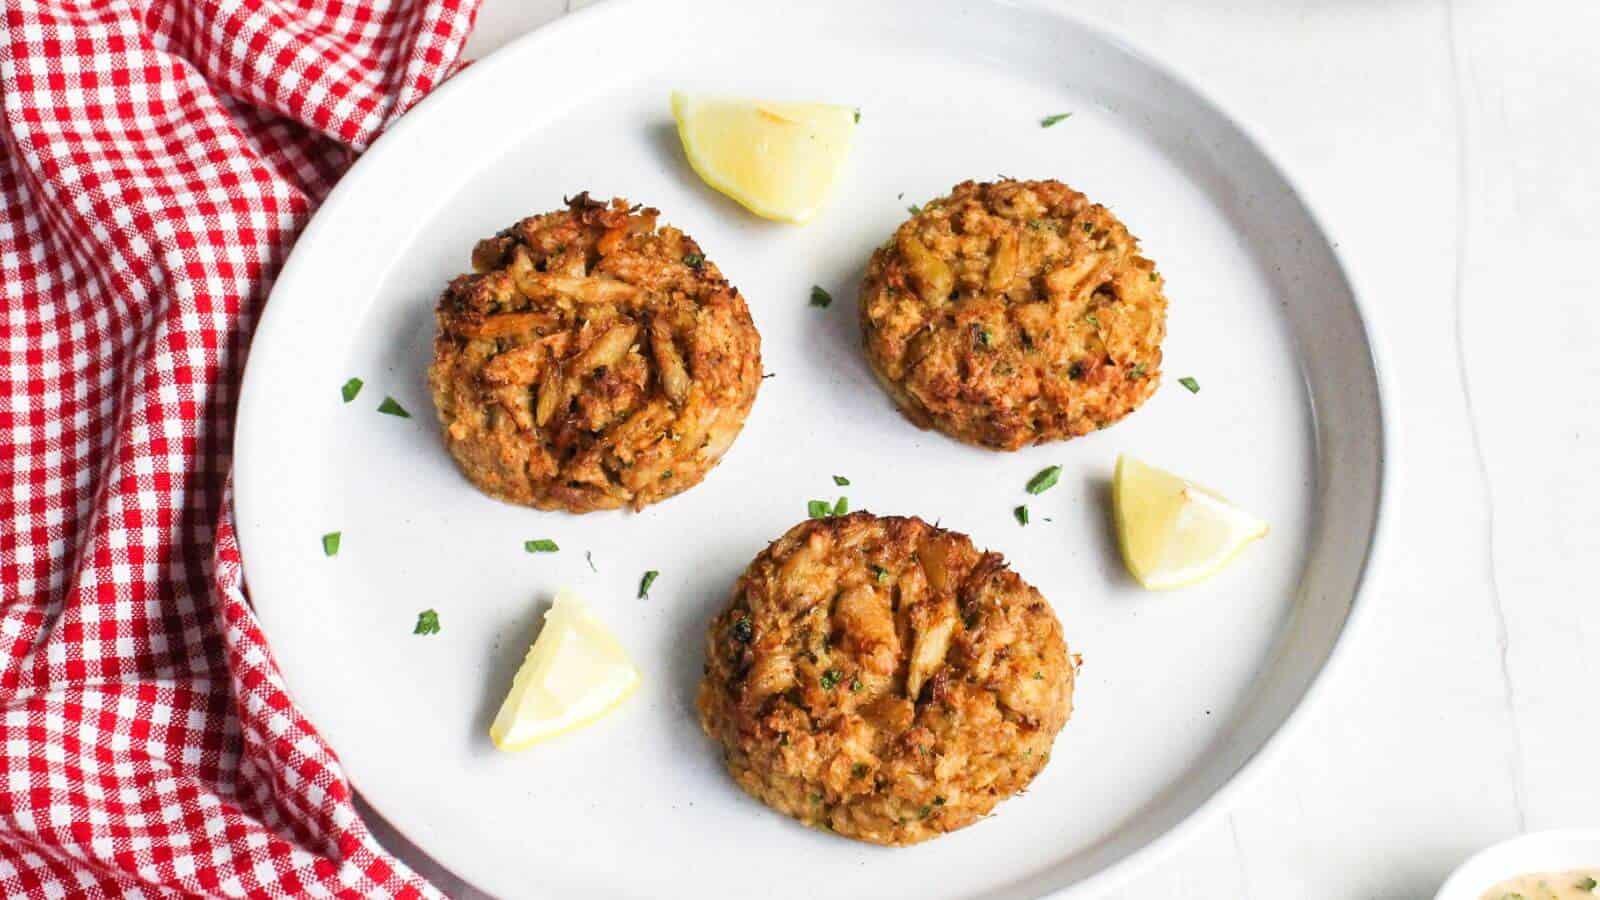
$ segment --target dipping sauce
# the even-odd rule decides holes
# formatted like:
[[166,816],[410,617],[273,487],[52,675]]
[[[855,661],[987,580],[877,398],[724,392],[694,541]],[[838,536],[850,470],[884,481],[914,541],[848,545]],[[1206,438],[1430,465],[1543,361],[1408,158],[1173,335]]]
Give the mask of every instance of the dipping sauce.
[[1600,869],[1584,869],[1563,872],[1526,874],[1500,882],[1483,894],[1481,900],[1594,900],[1600,896]]

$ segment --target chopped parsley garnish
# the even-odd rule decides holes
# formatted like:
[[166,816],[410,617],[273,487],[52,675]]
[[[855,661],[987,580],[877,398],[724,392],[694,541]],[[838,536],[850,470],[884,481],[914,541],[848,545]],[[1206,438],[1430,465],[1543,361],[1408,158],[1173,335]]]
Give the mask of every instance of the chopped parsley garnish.
[[991,346],[992,340],[992,333],[988,328],[978,327],[975,331],[975,335],[977,342],[980,346],[987,347]]
[[1130,370],[1128,378],[1133,379],[1143,378],[1147,370],[1145,363],[1138,363]]
[[830,668],[820,676],[819,683],[822,689],[827,690],[831,690],[835,687],[842,676],[838,670]]
[[1158,279],[1158,275],[1155,271],[1151,271],[1148,276],[1150,282],[1156,282]]
[[585,550],[585,558],[587,563],[593,573],[598,571],[592,559],[592,551]]
[[1029,511],[1027,505],[1019,505],[1013,509],[1014,516],[1020,525],[1025,526],[1029,524]]
[[355,399],[362,388],[364,383],[360,378],[352,377],[343,384],[341,388],[341,394],[344,403],[348,403]]
[[810,296],[810,305],[815,307],[826,308],[830,306],[833,300],[830,293],[819,285],[812,285]]
[[342,532],[336,532],[324,534],[321,539],[321,542],[324,554],[328,557],[332,557],[337,555],[340,548]]
[[813,519],[824,518],[828,517],[831,511],[831,506],[826,500],[812,500],[807,503],[808,517]]
[[833,475],[832,478],[834,483],[839,486],[849,486],[851,483],[847,477],[840,475]]
[[531,553],[537,553],[558,552],[559,548],[556,542],[550,539],[537,539],[525,541],[524,546],[526,552]]
[[887,581],[889,576],[888,570],[882,566],[874,564],[870,568],[874,574],[875,580],[879,583],[883,583]]
[[1044,678],[1042,671],[1036,671],[1033,675],[1034,680],[1043,680]]
[[682,256],[682,262],[687,266],[694,268],[698,268],[704,263],[705,259],[704,255],[699,253],[690,253]]
[[1085,313],[1084,320],[1098,328],[1100,324],[1099,320],[1094,312]]
[[852,776],[855,778],[861,778],[865,776],[869,770],[869,767],[863,763],[857,763],[852,766]]
[[1585,876],[1575,885],[1580,889],[1594,892],[1600,884],[1593,876]]
[[644,574],[641,580],[638,592],[638,598],[643,599],[648,598],[651,587],[660,574],[658,570],[648,570]]
[[1092,234],[1094,230],[1093,224],[1087,222],[1082,225],[1082,230],[1087,234]]
[[853,676],[849,686],[850,693],[858,693],[862,688],[862,684],[859,677]]
[[1051,127],[1069,118],[1073,113],[1066,113],[1056,114],[1047,116],[1040,120],[1040,126],[1046,128]]
[[436,634],[440,632],[440,625],[437,612],[431,608],[419,613],[417,622],[414,629],[413,634],[422,635]]
[[742,617],[733,624],[731,632],[733,639],[741,643],[748,644],[753,640],[753,627],[748,617]]
[[391,397],[386,396],[378,408],[378,412],[403,418],[411,418],[410,413],[403,408],[400,404]]
[[924,805],[919,811],[919,818],[925,819],[931,814],[932,810],[931,805]]
[[854,123],[860,124],[861,119],[861,112],[860,108],[855,108],[853,115]]
[[1058,464],[1046,468],[1040,471],[1027,483],[1026,488],[1027,493],[1035,495],[1043,493],[1056,485],[1059,479],[1062,469]]
[[832,510],[831,515],[836,516],[844,516],[849,510],[849,505],[848,498],[844,496],[840,496],[837,500]]
[[913,204],[907,207],[908,212],[914,215],[920,214],[922,207],[916,204]]
[[1192,393],[1198,393],[1200,390],[1200,386],[1197,380],[1192,377],[1184,377],[1177,380],[1181,385]]

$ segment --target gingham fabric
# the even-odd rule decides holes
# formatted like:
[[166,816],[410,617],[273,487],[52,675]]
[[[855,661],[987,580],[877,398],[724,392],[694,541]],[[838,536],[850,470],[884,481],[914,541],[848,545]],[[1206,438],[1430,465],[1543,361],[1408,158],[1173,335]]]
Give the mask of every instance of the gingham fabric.
[[227,489],[234,401],[250,337],[273,276],[313,208],[357,152],[449,72],[471,27],[478,0],[0,0],[0,300],[0,884],[0,897],[419,896],[438,893],[378,847],[358,817],[337,758],[288,698],[244,593]]

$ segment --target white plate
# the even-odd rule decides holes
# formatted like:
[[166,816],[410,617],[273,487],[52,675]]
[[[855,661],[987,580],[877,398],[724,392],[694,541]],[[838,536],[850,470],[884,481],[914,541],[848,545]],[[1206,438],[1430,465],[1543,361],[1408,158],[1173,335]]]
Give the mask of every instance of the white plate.
[[1475,854],[1455,870],[1436,895],[1435,900],[1479,900],[1488,889],[1505,880],[1524,874],[1562,872],[1600,867],[1600,829],[1567,829],[1525,834],[1491,846]]
[[[657,897],[746,893],[756,883],[774,896],[867,895],[1016,897],[1104,882],[1212,802],[1290,721],[1346,633],[1376,533],[1385,435],[1374,356],[1353,293],[1329,242],[1286,179],[1239,128],[1179,79],[1106,35],[1042,8],[983,0],[806,3],[778,9],[731,0],[602,4],[529,36],[456,76],[376,143],[331,195],[297,245],[260,324],[240,402],[236,482],[241,541],[254,601],[294,695],[339,751],[356,786],[404,833],[466,879],[498,895]],[[984,823],[913,849],[885,850],[802,829],[737,791],[692,715],[705,623],[749,558],[805,514],[806,500],[845,493],[854,507],[939,520],[1000,551],[1055,604],[1072,647],[1086,657],[1074,713],[1043,776]],[[506,506],[477,495],[443,453],[424,386],[436,296],[479,238],[582,189],[649,203],[697,238],[748,299],[763,337],[767,380],[741,439],[702,486],[641,514],[560,515]],[[870,251],[918,204],[963,178],[1058,177],[1115,208],[1167,276],[1172,300],[1163,389],[1139,412],[1106,433],[1009,455],[969,448],[906,424],[872,380],[858,346],[854,290]],[[863,117],[846,181],[825,214],[804,229],[760,222],[700,183],[685,165],[668,117],[673,86],[857,104]],[[532,634],[538,605],[562,584],[579,586],[636,656],[648,682],[620,713],[595,727],[513,757],[493,751],[484,731]],[[1177,595],[1140,592],[1123,573],[1109,531],[1107,477],[1124,449],[1215,486],[1273,523],[1273,533],[1216,580]],[[1030,474],[1053,462],[1066,466],[1059,488],[1033,499],[1021,491]],[[443,632],[413,637],[417,612],[437,608]],[[338,387],[351,375],[367,381],[356,403],[342,404]],[[415,413],[409,421],[374,412],[386,394]],[[524,554],[529,538],[557,539],[559,555]],[[634,597],[643,570],[662,571],[649,600]],[[318,536],[343,531],[338,558],[323,558]],[[826,311],[807,305],[814,282],[837,298]],[[1010,511],[1026,499],[1034,524],[1019,528]],[[1039,118],[1062,111],[1074,116],[1046,130]],[[1200,380],[1198,396],[1176,385],[1182,375]]]

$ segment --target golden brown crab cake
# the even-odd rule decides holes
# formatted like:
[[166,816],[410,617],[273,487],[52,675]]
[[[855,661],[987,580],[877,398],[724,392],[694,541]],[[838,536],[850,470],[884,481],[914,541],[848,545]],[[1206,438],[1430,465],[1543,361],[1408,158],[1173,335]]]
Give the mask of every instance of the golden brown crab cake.
[[467,478],[491,497],[541,508],[584,512],[630,505],[637,510],[695,485],[714,467],[738,435],[761,382],[760,340],[744,300],[689,236],[671,226],[657,226],[658,211],[615,199],[606,205],[584,194],[569,200],[567,209],[530,217],[477,244],[471,257],[475,273],[454,278],[437,305],[438,333],[428,379],[447,447]]
[[722,746],[728,771],[742,788],[772,808],[812,826],[871,843],[907,846],[968,825],[1029,784],[1048,762],[1054,738],[1071,714],[1075,670],[1054,611],[1039,593],[1008,568],[1000,554],[977,551],[968,537],[909,518],[858,513],[801,522],[756,557],[736,584],[729,605],[709,625],[705,673],[697,700],[703,729]]
[[964,182],[912,215],[872,257],[863,283],[860,307],[864,341],[872,368],[904,414],[919,427],[936,429],[965,442],[1005,450],[1082,435],[1112,424],[1139,406],[1158,388],[1167,304],[1154,263],[1138,254],[1138,242],[1111,212],[1060,182],[1004,180],[993,183]]

